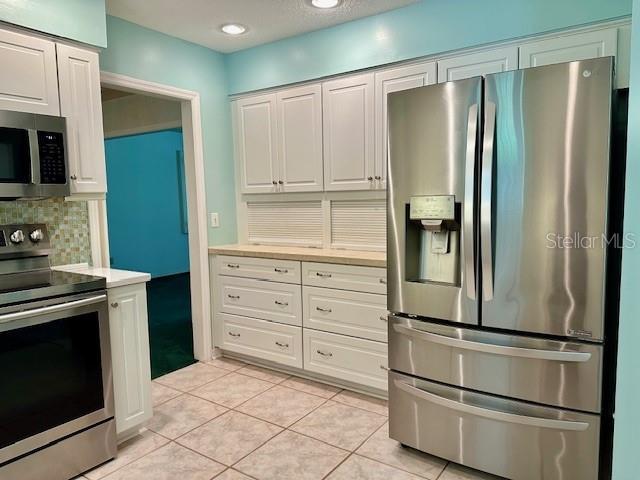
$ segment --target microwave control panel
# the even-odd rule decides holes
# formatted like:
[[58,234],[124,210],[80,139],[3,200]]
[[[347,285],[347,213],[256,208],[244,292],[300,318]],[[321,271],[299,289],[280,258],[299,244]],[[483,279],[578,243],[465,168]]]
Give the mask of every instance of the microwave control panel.
[[40,176],[42,184],[66,184],[67,178],[63,134],[59,132],[38,131],[38,141],[40,161]]

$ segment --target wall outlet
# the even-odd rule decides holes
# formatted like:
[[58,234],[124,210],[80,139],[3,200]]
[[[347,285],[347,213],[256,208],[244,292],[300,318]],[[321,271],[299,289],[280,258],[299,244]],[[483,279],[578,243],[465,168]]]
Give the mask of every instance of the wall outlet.
[[217,213],[210,213],[210,227],[215,228],[219,227],[219,214]]

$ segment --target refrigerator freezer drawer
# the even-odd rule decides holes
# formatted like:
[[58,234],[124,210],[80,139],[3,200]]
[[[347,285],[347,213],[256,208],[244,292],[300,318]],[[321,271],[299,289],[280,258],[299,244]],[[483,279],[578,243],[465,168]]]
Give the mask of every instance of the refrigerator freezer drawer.
[[418,320],[389,316],[389,367],[394,370],[440,382],[517,399],[596,413],[600,411],[600,395],[602,379],[602,346],[573,342],[564,342],[521,336],[500,334],[446,326]]
[[401,443],[449,460],[514,480],[564,480],[568,479],[595,480],[598,476],[598,458],[600,419],[597,415],[585,414],[552,408],[541,407],[441,385],[390,372],[389,378],[390,436]]

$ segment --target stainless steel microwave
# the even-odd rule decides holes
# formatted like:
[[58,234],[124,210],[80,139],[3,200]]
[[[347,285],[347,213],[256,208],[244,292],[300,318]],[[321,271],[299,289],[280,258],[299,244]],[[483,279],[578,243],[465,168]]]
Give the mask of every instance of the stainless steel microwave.
[[66,118],[0,110],[0,199],[37,198],[69,195],[68,166],[66,151]]

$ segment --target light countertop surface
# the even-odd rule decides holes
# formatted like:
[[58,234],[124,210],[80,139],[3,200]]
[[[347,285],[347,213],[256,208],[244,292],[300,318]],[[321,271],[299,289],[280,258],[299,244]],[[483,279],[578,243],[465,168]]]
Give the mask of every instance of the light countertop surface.
[[110,268],[105,268],[91,267],[87,265],[66,265],[62,266],[57,266],[53,267],[54,270],[65,271],[106,278],[107,288],[111,288],[130,285],[139,283],[148,282],[152,276],[148,273],[129,271]]
[[234,244],[209,247],[209,254],[266,258],[314,262],[377,267],[386,268],[386,253],[384,252],[313,248],[309,247],[277,246],[259,245],[247,245]]

